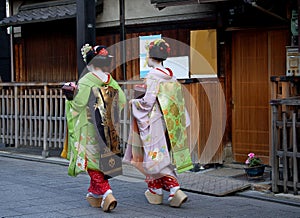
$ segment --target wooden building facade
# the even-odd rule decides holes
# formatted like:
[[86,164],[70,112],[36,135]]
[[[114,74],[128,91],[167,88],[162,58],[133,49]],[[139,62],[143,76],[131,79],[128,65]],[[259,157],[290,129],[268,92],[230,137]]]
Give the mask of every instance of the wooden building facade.
[[[228,158],[234,162],[245,162],[248,152],[253,152],[262,158],[266,164],[270,164],[270,105],[271,89],[270,76],[285,74],[286,58],[286,52],[285,47],[292,44],[290,28],[291,11],[298,8],[296,0],[280,1],[241,1],[237,0],[201,1],[135,0],[125,1],[125,25],[126,51],[126,79],[119,63],[122,63],[119,47],[113,45],[120,43],[119,0],[105,0],[100,2],[96,18],[96,43],[110,46],[114,54],[116,67],[112,74],[119,81],[125,81],[139,78],[139,49],[138,41],[132,39],[142,36],[160,34],[165,37],[179,41],[188,46],[191,46],[191,31],[212,29],[217,31],[217,68],[216,77],[187,78],[181,81],[190,93],[197,107],[196,111],[192,108],[187,108],[193,117],[199,117],[193,123],[197,130],[191,134],[196,140],[194,161],[201,164],[222,163]],[[14,82],[58,82],[73,81],[78,79],[76,59],[76,1],[69,0],[57,1],[11,1],[13,8],[11,17],[1,21],[0,26],[14,26],[13,36],[14,70]],[[33,9],[40,11],[45,7],[48,12],[55,10],[56,16],[47,15],[44,21],[42,17],[32,17],[28,20],[14,20],[16,15],[31,14]],[[172,49],[171,56],[190,56],[190,51],[171,45]],[[211,93],[208,98],[207,92]]]

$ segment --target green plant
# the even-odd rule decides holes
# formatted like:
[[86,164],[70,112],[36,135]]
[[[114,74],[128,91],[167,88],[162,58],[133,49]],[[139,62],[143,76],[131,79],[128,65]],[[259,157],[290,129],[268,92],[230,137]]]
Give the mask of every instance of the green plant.
[[249,166],[250,167],[258,166],[262,165],[262,160],[260,158],[256,157],[254,153],[250,153],[249,152],[248,157],[245,162],[245,164]]

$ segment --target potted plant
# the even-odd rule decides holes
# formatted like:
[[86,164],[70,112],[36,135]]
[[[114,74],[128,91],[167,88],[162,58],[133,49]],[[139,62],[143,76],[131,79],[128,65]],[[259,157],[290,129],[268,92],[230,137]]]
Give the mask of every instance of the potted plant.
[[260,158],[256,157],[254,153],[250,153],[249,152],[248,157],[245,162],[246,165],[248,166],[244,168],[244,169],[246,173],[249,177],[255,177],[262,176],[264,172],[265,168],[265,166]]

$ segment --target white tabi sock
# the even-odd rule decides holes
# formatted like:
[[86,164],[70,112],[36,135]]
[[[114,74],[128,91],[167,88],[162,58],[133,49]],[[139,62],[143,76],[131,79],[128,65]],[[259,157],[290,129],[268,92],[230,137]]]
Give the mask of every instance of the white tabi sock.
[[177,187],[170,188],[170,194],[168,200],[169,201],[171,201],[173,198],[176,192],[176,191],[180,189],[180,186],[175,186]]
[[102,198],[102,195],[95,194],[91,192],[88,192],[86,196],[87,197],[101,198]]
[[104,193],[101,205],[102,209],[104,204],[105,198],[106,198],[108,194],[112,194],[112,190],[110,189],[108,190]]

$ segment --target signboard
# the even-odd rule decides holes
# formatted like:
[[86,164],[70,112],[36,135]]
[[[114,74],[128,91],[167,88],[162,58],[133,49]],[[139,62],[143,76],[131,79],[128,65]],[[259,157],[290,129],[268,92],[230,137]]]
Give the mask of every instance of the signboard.
[[147,54],[148,52],[146,48],[148,47],[146,46],[150,44],[150,42],[151,42],[158,39],[161,39],[161,34],[158,35],[142,36],[139,37],[140,57],[140,78],[145,78],[145,77],[150,70],[151,68],[148,67],[146,57],[147,59]]
[[[178,57],[169,57],[163,62],[164,66],[170,68],[173,72],[176,78],[179,79],[189,78],[189,60],[188,56],[180,56]],[[148,67],[147,62],[147,54],[148,52],[146,48],[150,43],[151,42],[158,39],[161,39],[161,35],[152,35],[148,36],[141,36],[139,37],[140,43],[139,41],[140,51],[140,56],[139,54],[140,60],[140,78],[145,78],[145,77],[150,70],[151,68]]]
[[217,33],[216,29],[211,29],[207,30],[201,30],[191,31],[191,35],[190,54],[191,61],[190,70],[191,78],[210,78],[217,77]]
[[178,57],[170,57],[165,61],[164,62],[164,67],[167,67],[171,69],[174,75],[177,79],[184,79],[189,78],[189,60],[188,56],[180,56]]

